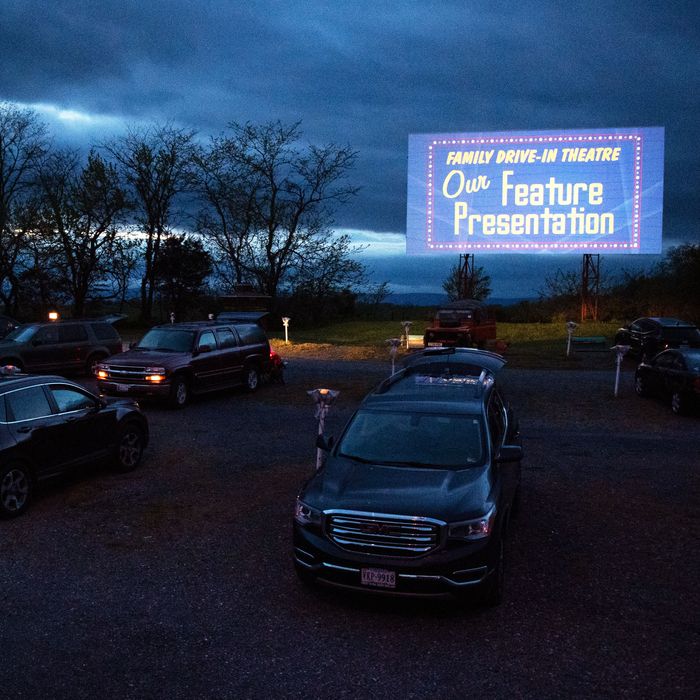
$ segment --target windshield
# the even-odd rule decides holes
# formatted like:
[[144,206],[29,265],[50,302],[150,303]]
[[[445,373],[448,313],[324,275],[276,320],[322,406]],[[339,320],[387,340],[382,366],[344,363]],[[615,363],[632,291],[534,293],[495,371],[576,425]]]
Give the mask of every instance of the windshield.
[[35,334],[38,328],[36,325],[23,325],[13,330],[3,338],[3,341],[11,341],[19,343],[23,343],[29,341]]
[[337,454],[359,461],[377,464],[455,469],[478,465],[483,462],[484,444],[481,418],[476,415],[387,411],[360,410],[353,418],[339,444]]
[[158,328],[149,331],[139,342],[135,349],[180,352],[191,352],[193,348],[195,333],[194,331],[162,329]]

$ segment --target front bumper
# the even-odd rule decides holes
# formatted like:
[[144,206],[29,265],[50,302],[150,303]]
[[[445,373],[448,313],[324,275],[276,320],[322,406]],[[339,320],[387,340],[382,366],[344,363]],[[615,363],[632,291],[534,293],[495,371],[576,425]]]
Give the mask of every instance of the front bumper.
[[[294,563],[299,571],[325,585],[371,593],[398,596],[429,597],[444,597],[464,595],[483,584],[492,573],[497,560],[497,549],[494,535],[484,540],[464,543],[451,542],[426,555],[415,557],[391,557],[346,551],[312,528],[303,527],[294,522]],[[395,588],[362,584],[362,569],[378,569],[395,573]]]
[[133,396],[157,398],[166,398],[170,395],[171,383],[166,381],[158,384],[129,382],[115,382],[107,380],[98,380],[98,388],[101,393],[112,396]]

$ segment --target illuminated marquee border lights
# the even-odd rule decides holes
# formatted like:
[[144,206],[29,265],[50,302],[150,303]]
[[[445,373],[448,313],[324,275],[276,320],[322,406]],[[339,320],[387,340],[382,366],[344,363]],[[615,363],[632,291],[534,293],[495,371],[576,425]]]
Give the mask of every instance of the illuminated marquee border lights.
[[[638,134],[619,134],[571,135],[559,135],[561,136],[504,137],[449,139],[437,139],[432,141],[428,147],[427,198],[426,216],[427,246],[435,250],[479,249],[484,250],[508,249],[512,250],[553,249],[638,249],[640,245],[641,177],[641,164],[643,136]],[[593,243],[589,241],[580,243],[552,242],[548,241],[546,245],[535,243],[471,243],[467,242],[457,243],[441,243],[433,242],[433,226],[432,222],[434,206],[433,150],[434,146],[465,145],[491,145],[541,143],[599,142],[600,141],[634,141],[634,182],[632,228],[632,243]]]

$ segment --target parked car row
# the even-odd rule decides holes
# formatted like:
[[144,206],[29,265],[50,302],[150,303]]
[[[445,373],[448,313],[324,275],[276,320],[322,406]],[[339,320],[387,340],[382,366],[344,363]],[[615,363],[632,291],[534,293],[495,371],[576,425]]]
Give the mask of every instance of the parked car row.
[[[154,327],[127,352],[122,352],[122,340],[107,318],[26,324],[13,329],[0,344],[0,517],[20,516],[29,506],[34,488],[46,480],[89,464],[109,460],[122,472],[137,468],[149,438],[148,422],[135,398],[163,398],[176,408],[184,407],[191,395],[241,385],[254,392],[262,379],[282,382],[285,363],[270,347],[264,329],[254,323],[220,322],[180,323]],[[82,371],[97,377],[100,397],[76,383],[57,375],[28,374],[24,372],[63,372]]]
[[517,420],[504,398],[498,375],[506,360],[493,353],[464,347],[422,351],[410,357],[407,366],[379,385],[364,400],[334,445],[330,438],[319,443],[329,452],[324,466],[305,483],[297,498],[294,519],[294,564],[301,581],[362,591],[402,596],[454,596],[473,600],[477,593],[487,605],[499,604],[503,596],[505,540],[519,496],[522,454]]

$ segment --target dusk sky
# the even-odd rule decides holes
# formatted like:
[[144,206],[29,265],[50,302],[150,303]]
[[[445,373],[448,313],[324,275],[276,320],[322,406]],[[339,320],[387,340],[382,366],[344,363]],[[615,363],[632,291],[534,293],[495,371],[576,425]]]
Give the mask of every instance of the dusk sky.
[[[164,0],[53,0],[4,0],[0,5],[0,99],[34,108],[50,126],[57,140],[86,146],[121,131],[127,123],[166,121],[197,130],[202,139],[220,132],[231,122],[301,121],[306,142],[348,144],[360,154],[350,180],[362,188],[358,197],[336,213],[337,228],[351,232],[355,241],[371,245],[364,255],[377,281],[388,280],[395,291],[437,291],[457,255],[432,260],[405,257],[407,142],[410,133],[421,133],[660,126],[665,127],[664,246],[700,240],[700,8],[697,2],[651,2],[624,0],[613,2],[382,1]],[[578,268],[581,256],[476,256],[492,277],[494,297],[535,296],[543,276],[557,267]],[[619,268],[619,261],[610,259],[608,269]]]

